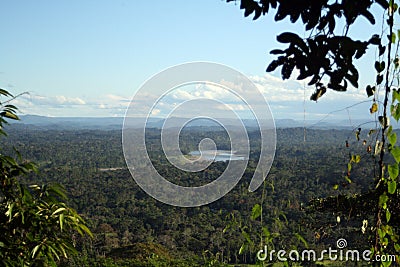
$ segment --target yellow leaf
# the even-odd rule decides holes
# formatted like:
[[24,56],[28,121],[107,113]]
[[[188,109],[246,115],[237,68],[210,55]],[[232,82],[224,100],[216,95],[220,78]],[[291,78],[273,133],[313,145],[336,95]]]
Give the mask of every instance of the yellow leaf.
[[378,107],[377,103],[373,103],[370,109],[370,113],[372,114],[376,112],[377,112],[378,108]]

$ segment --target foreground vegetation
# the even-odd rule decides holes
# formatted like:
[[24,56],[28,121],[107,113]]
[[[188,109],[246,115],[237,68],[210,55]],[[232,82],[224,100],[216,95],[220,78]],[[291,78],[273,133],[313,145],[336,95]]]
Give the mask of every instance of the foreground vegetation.
[[[312,248],[318,250],[334,247],[338,238],[346,238],[350,249],[369,249],[371,245],[368,232],[362,233],[363,220],[370,220],[368,213],[350,217],[352,211],[324,212],[316,211],[315,200],[324,197],[341,194],[353,195],[368,191],[372,182],[364,177],[372,177],[374,156],[365,149],[374,139],[365,133],[366,145],[356,141],[353,130],[308,130],[305,142],[303,129],[279,129],[276,159],[265,183],[264,190],[260,189],[254,193],[249,193],[247,189],[255,167],[259,142],[257,131],[251,134],[252,153],[245,176],[231,192],[221,199],[206,206],[195,208],[182,208],[169,206],[152,199],[136,185],[125,166],[121,145],[121,132],[116,130],[86,130],[82,129],[54,130],[22,125],[14,125],[8,129],[9,137],[2,145],[5,154],[12,154],[15,147],[23,157],[38,163],[40,175],[30,174],[23,182],[27,184],[60,183],[67,188],[70,205],[87,220],[95,238],[73,236],[80,255],[59,261],[60,266],[198,266],[224,264],[255,264],[257,251],[265,244],[271,249],[296,249]],[[198,185],[214,179],[225,169],[227,163],[215,162],[207,170],[189,175],[182,173],[166,162],[157,144],[158,130],[154,130],[148,142],[153,142],[153,150],[150,155],[158,171],[175,183],[185,185]],[[182,133],[183,144],[188,151],[196,147],[196,142],[205,134],[204,129],[193,128]],[[349,151],[358,151],[363,160],[353,166],[350,183],[344,179],[348,171]],[[216,138],[221,147],[225,148],[226,134],[213,130],[210,134]],[[262,223],[254,213],[254,207],[262,200]]]

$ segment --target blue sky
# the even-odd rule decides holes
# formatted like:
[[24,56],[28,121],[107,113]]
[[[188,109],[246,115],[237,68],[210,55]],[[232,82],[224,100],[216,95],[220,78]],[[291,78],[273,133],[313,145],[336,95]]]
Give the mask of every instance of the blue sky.
[[[55,116],[123,116],[128,102],[138,88],[149,78],[165,68],[181,63],[195,61],[210,61],[227,65],[249,76],[261,89],[269,102],[275,118],[304,118],[304,83],[293,80],[282,82],[277,74],[267,74],[264,69],[273,58],[268,51],[280,46],[276,41],[276,35],[285,31],[303,29],[288,23],[274,23],[271,15],[255,21],[250,18],[244,18],[238,4],[217,0],[187,1],[124,1],[112,0],[60,1],[2,1],[0,6],[2,13],[0,52],[0,86],[15,93],[30,92],[14,102],[20,107],[22,113]],[[318,119],[335,110],[366,100],[364,85],[374,79],[373,66],[365,63],[375,55],[370,50],[370,56],[360,63],[362,80],[359,89],[344,93],[329,92],[318,104],[308,100],[313,88],[305,87],[306,115],[308,119]],[[350,110],[353,118],[368,116],[368,104]],[[373,31],[364,32],[366,21],[362,21],[352,32],[357,36],[370,36]],[[338,118],[348,119],[348,111],[333,113]]]

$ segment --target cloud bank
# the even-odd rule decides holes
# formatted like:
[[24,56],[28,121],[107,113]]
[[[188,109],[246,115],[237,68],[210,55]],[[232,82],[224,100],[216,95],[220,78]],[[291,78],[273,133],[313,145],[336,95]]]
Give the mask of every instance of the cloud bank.
[[[372,118],[368,111],[371,104],[363,89],[350,88],[347,92],[337,92],[330,90],[316,103],[309,100],[315,88],[307,85],[307,81],[299,81],[292,79],[284,81],[277,77],[268,73],[261,76],[248,76],[268,101],[274,117],[279,119],[290,118],[301,120],[317,120],[324,118],[328,120],[333,118],[338,119]],[[128,92],[124,95],[112,93],[87,97],[79,96],[56,95],[50,96],[36,94],[32,93],[21,96],[14,100],[14,104],[19,107],[21,113],[51,116],[93,116],[97,117],[110,116],[124,116],[126,110],[130,103],[130,98],[126,96],[135,92]],[[195,84],[176,88],[161,98],[155,105],[148,100],[152,92],[131,104],[138,107],[138,114],[141,114],[139,108],[148,109],[153,107],[150,116],[166,116],[184,102],[196,99],[205,99],[219,101],[224,104],[210,107],[192,104],[191,108],[184,114],[188,117],[197,115],[206,108],[210,108],[209,112],[215,112],[216,116],[224,110],[230,110],[242,114],[249,113],[245,102],[240,97],[232,93],[229,89],[233,85],[221,80],[221,86],[205,83]],[[252,92],[245,92],[251,97],[256,97],[256,93],[252,96]],[[236,88],[239,92],[247,88]]]

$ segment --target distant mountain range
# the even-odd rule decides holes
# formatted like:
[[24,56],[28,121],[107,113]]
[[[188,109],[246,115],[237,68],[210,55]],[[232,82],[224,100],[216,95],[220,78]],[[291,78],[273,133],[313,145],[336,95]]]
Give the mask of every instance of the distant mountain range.
[[[124,118],[122,117],[51,117],[32,115],[20,115],[20,121],[9,123],[18,124],[33,125],[41,128],[52,129],[121,129],[123,124]],[[330,121],[326,120],[322,121],[310,120],[303,121],[291,119],[276,119],[275,124],[277,128],[285,128],[302,127],[318,129],[352,129],[358,127],[362,124],[366,125],[367,120],[353,120],[352,122],[335,120]],[[198,120],[191,121],[188,127],[197,127],[201,126],[210,127],[215,127],[219,124],[207,119],[196,119]],[[147,127],[152,128],[162,128],[165,120],[161,118],[150,118],[147,122]],[[169,127],[179,127],[189,119],[174,117],[169,119]],[[134,128],[138,128],[142,127],[143,119],[137,118],[132,118],[129,123],[129,127]],[[251,128],[258,127],[257,120],[246,119],[242,121],[246,127]],[[233,125],[238,123],[233,120],[225,119],[224,122]],[[374,127],[376,124],[371,122],[370,125],[364,126],[362,127]]]

